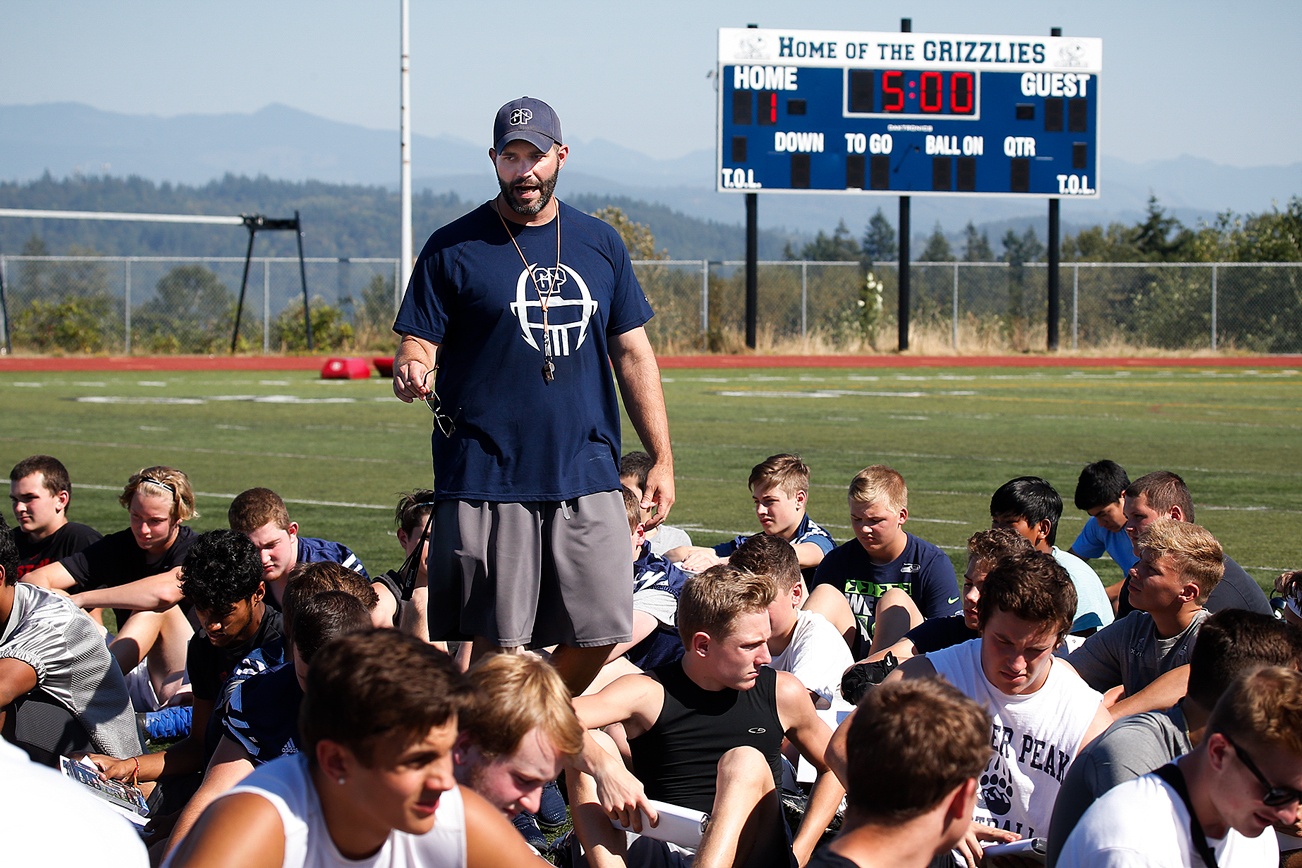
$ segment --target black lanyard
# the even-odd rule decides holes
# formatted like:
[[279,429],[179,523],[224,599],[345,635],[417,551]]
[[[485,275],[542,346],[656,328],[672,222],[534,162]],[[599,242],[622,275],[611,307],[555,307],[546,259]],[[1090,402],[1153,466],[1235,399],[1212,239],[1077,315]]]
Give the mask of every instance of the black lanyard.
[[1209,845],[1199,822],[1182,773],[1176,764],[1170,763],[1157,769],[1153,772],[1174,789],[1186,806],[1190,819],[1190,831],[1192,844],[1208,868],[1219,868],[1215,854]]

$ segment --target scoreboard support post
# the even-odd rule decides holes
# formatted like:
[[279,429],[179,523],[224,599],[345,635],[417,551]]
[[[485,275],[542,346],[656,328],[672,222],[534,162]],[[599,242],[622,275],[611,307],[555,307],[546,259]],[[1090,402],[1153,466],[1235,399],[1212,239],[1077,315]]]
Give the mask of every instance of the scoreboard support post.
[[1048,245],[1047,306],[1047,350],[1056,352],[1059,348],[1060,290],[1059,276],[1060,254],[1059,199],[1051,198],[1048,204]]
[[[904,195],[899,198],[898,243],[899,256],[898,269],[897,321],[898,325],[898,351],[903,352],[909,349],[909,324],[911,306],[910,267],[911,201],[910,196]],[[901,18],[900,32],[912,32],[912,18]]]
[[[758,291],[757,285],[758,253],[758,233],[757,216],[758,194],[748,193],[745,197],[746,228],[745,233],[745,341],[748,349],[755,350],[757,346]],[[747,29],[758,29],[758,24],[749,24]]]
[[758,250],[757,237],[757,214],[758,194],[751,193],[745,196],[746,226],[745,316],[746,347],[752,350],[757,348],[757,318],[758,298],[757,275]]
[[911,199],[907,196],[900,196],[899,201],[899,235],[898,248],[899,254],[898,277],[898,350],[902,352],[909,349],[909,317],[911,306],[910,289],[910,277]]
[[[1048,237],[1047,241],[1048,255],[1047,290],[1047,349],[1055,353],[1059,347],[1060,289],[1059,277],[1060,245],[1059,210],[1060,201],[1059,197],[1050,197],[1048,201]],[[1052,37],[1062,37],[1062,28],[1055,27],[1050,29]]]

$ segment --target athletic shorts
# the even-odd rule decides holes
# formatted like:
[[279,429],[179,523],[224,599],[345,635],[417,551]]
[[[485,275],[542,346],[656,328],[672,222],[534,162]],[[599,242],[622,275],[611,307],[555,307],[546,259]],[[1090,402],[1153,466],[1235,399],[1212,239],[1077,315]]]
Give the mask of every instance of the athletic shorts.
[[430,548],[428,608],[431,640],[483,637],[499,647],[542,647],[559,644],[575,647],[601,647],[631,640],[632,624],[632,556],[627,516],[620,492],[611,490],[560,502],[516,503],[447,500],[438,502]]
[[160,707],[160,703],[153,686],[147,666],[147,660],[142,660],[139,664],[126,674],[125,678],[130,698],[133,706],[137,712],[146,712],[157,711]]
[[[142,660],[130,671],[125,674],[124,678],[132,705],[137,713],[157,711],[162,707],[153,685],[148,668],[148,658]],[[189,700],[183,698],[192,691],[188,673],[184,673],[181,684],[170,701],[170,705],[188,704]],[[111,647],[111,643],[116,637],[110,633],[104,636],[105,647]]]

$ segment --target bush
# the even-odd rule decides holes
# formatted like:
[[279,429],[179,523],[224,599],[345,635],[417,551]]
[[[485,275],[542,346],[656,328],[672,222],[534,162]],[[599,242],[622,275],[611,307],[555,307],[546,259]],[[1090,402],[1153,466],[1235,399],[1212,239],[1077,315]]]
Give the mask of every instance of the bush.
[[20,343],[37,352],[62,351],[80,353],[95,353],[105,351],[107,343],[107,325],[113,321],[113,300],[105,294],[68,298],[60,302],[31,301],[14,319],[14,331]]
[[[314,297],[310,304],[313,344],[313,351],[333,351],[352,349],[355,331],[340,308],[328,305],[318,297]],[[279,345],[282,352],[299,352],[308,350],[304,326],[302,308],[291,304],[276,318],[272,326],[272,340]]]
[[[156,297],[139,307],[133,317],[133,331],[136,336],[136,344],[147,352],[168,354],[187,353],[213,353],[226,351],[233,326],[236,300],[234,295],[209,268],[198,265],[186,265],[174,268],[159,280],[155,289]],[[248,332],[249,322],[242,324]]]

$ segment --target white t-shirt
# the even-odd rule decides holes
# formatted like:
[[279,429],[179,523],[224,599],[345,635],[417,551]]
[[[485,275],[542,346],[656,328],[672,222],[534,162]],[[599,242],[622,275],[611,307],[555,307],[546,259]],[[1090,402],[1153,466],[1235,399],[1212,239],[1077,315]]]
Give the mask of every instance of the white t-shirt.
[[[855,707],[842,698],[840,687],[842,673],[855,662],[847,644],[831,623],[819,613],[801,609],[791,641],[784,651],[772,659],[770,665],[774,669],[791,673],[816,697],[815,708],[820,718],[833,730]],[[797,781],[805,783],[814,781],[818,772],[801,756],[796,772]]]
[[1047,835],[1053,806],[1062,781],[1102,703],[1102,695],[1088,686],[1073,669],[1058,658],[1052,658],[1050,671],[1042,687],[1033,693],[1014,696],[1003,693],[986,679],[980,660],[981,639],[974,640],[926,654],[927,661],[955,687],[984,707],[993,717],[991,739],[994,752],[978,783],[979,787],[974,818],[977,822],[1016,832],[1027,838]]
[[147,868],[150,860],[139,835],[129,821],[118,815],[105,803],[56,771],[30,761],[26,753],[0,738],[0,838],[4,865],[27,865],[45,868],[79,868],[83,866],[102,866],[106,868]]
[[[1060,868],[1082,866],[1110,868],[1205,866],[1192,845],[1188,810],[1182,799],[1169,785],[1152,773],[1123,783],[1110,790],[1091,806],[1068,837],[1057,863]],[[1231,829],[1223,839],[1207,838],[1220,868],[1258,868],[1278,865],[1278,850],[1275,834],[1269,829],[1255,838],[1247,838]]]
[[[821,614],[806,610],[800,610],[791,642],[782,653],[773,657],[770,666],[774,669],[794,674],[810,692],[817,695],[816,707],[821,711],[839,711],[847,713],[854,708],[841,697],[840,685],[842,674],[854,661],[846,642],[831,623]],[[836,718],[821,714],[833,729],[836,725]]]
[[228,794],[253,793],[270,801],[280,814],[285,832],[285,854],[283,868],[465,868],[467,857],[464,806],[459,788],[455,787],[440,796],[433,828],[421,836],[393,830],[382,848],[369,859],[349,860],[339,853],[325,824],[320,803],[308,769],[306,754],[300,753],[272,761],[258,768]]

